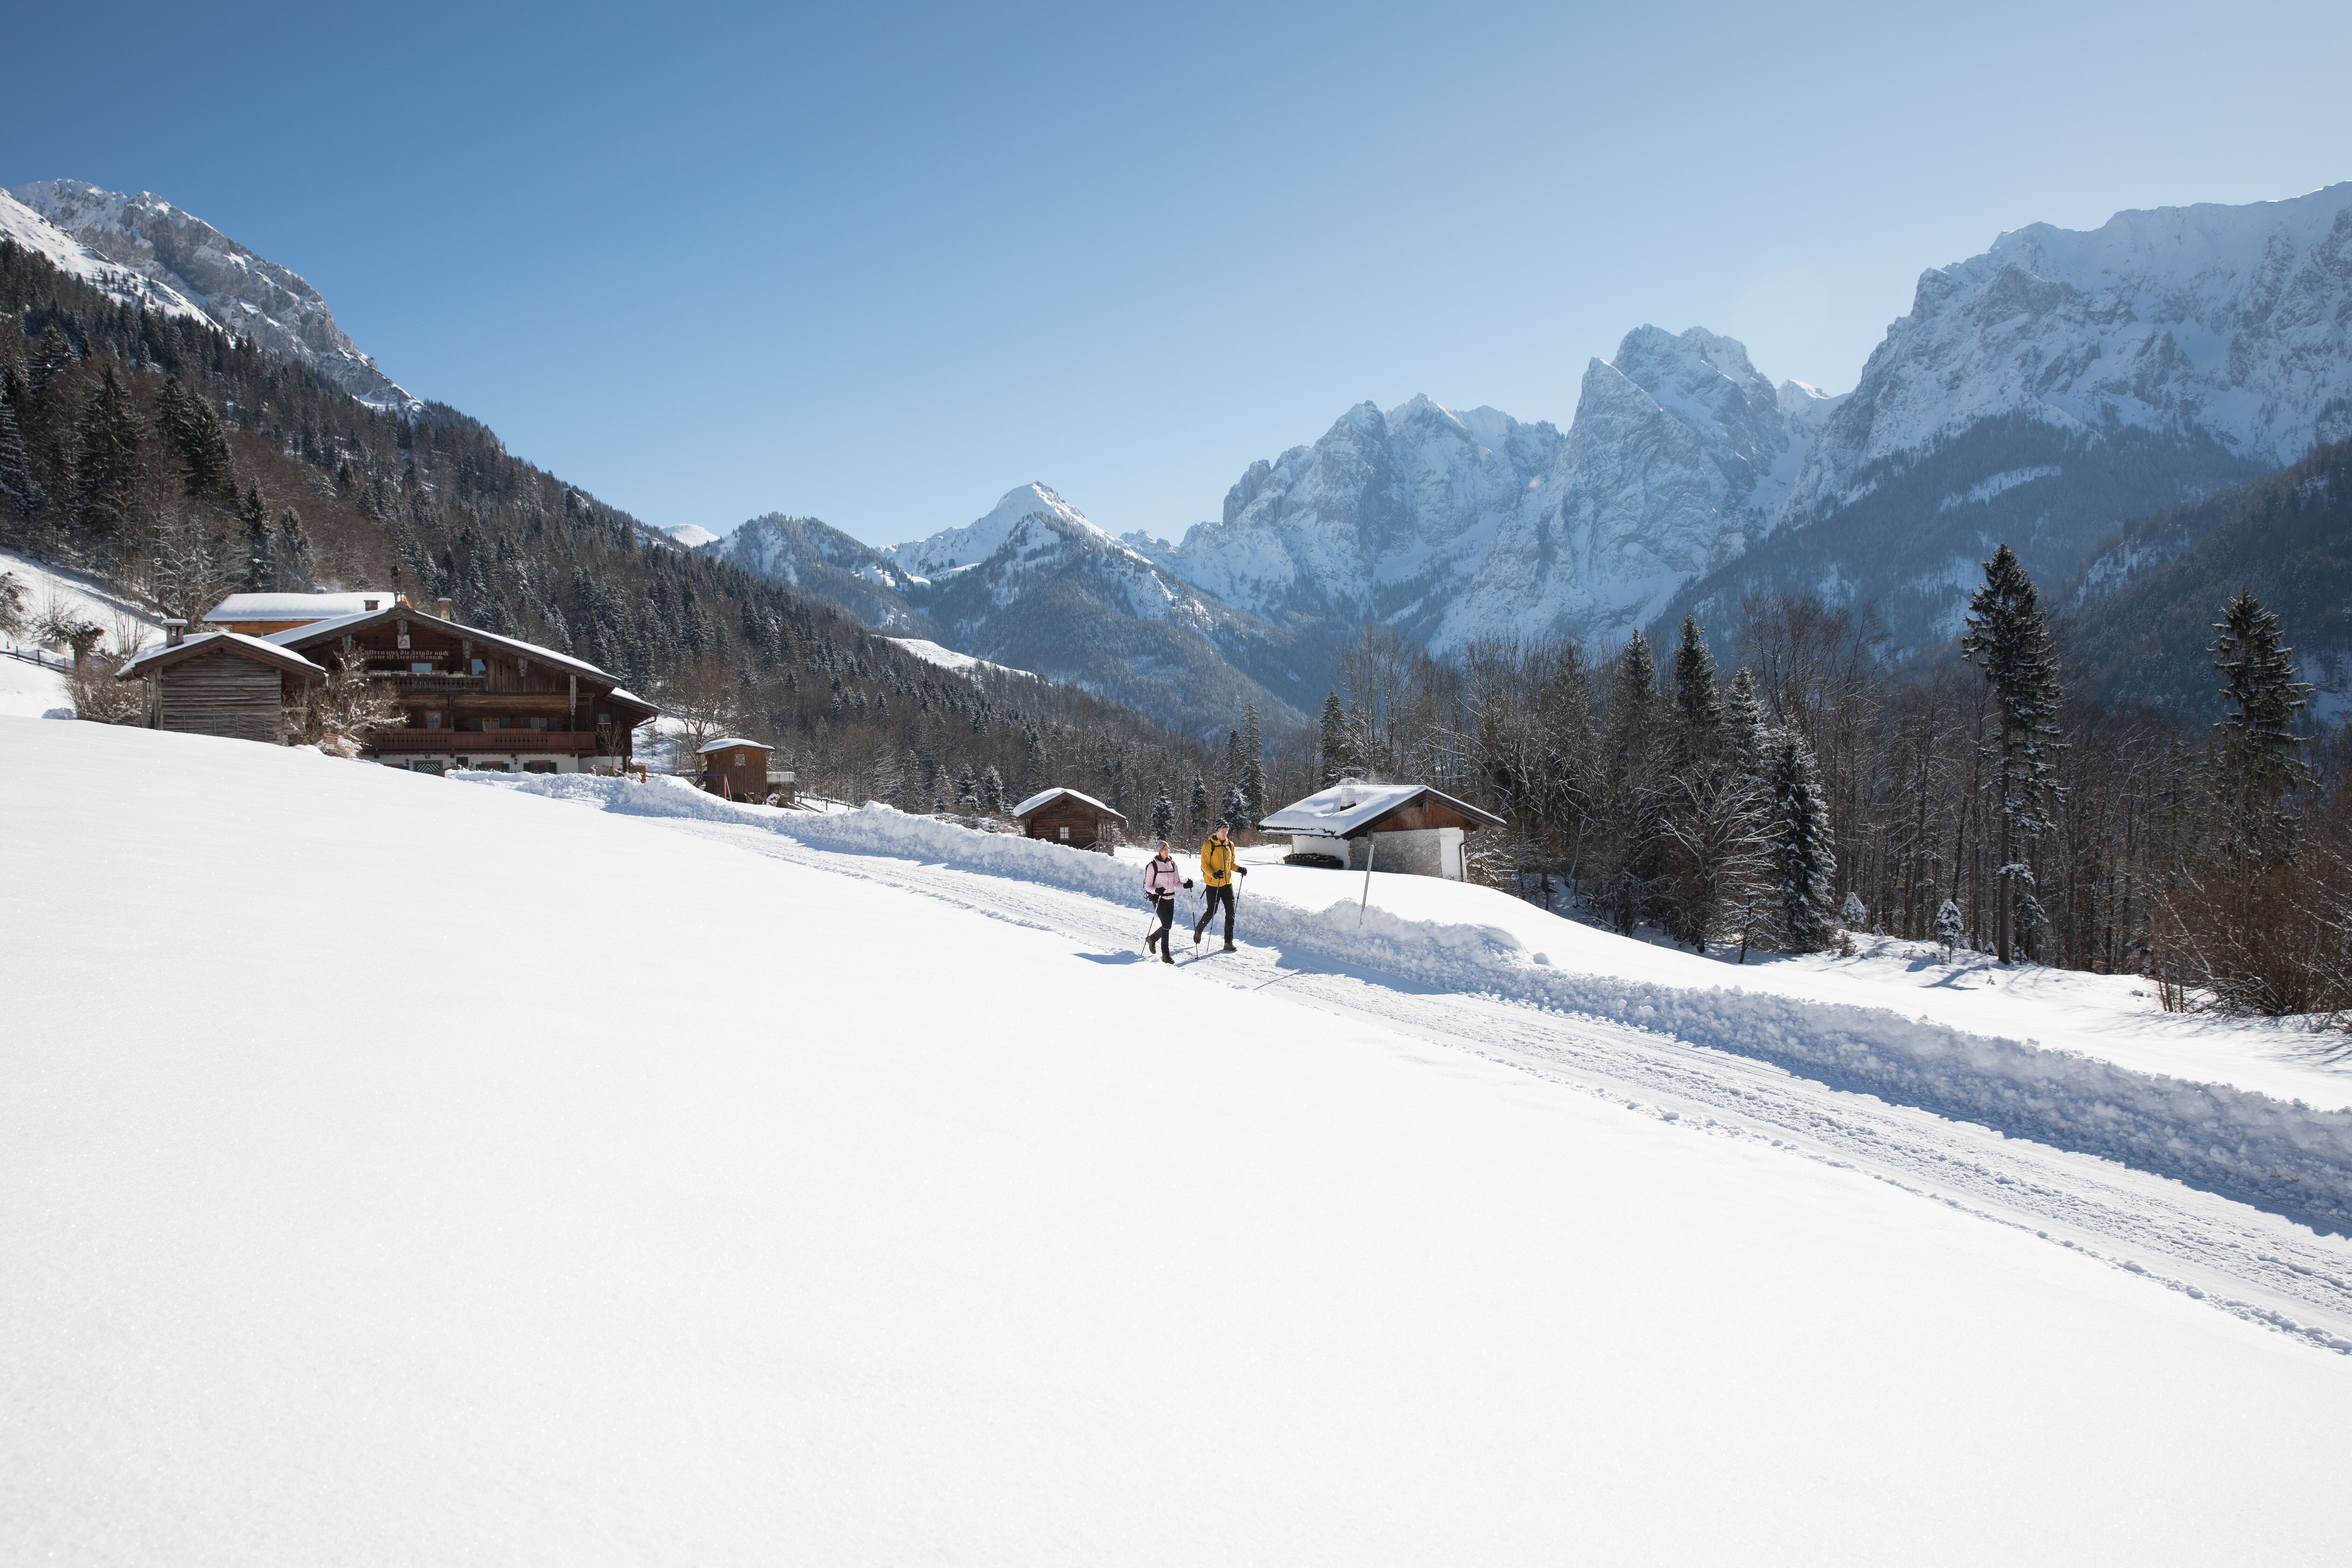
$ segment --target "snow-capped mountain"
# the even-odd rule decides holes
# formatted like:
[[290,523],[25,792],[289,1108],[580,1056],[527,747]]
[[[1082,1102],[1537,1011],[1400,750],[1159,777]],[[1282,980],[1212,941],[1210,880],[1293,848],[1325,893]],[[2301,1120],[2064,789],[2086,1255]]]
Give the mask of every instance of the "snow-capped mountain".
[[1014,489],[976,521],[882,552],[921,584],[907,595],[938,630],[938,640],[957,650],[1088,688],[1179,724],[1212,728],[1237,721],[1244,701],[1256,701],[1265,714],[1288,719],[1300,692],[1285,697],[1265,684],[1289,673],[1288,637],[1257,616],[1203,593],[1100,527],[1048,487],[1034,483]]
[[249,336],[267,353],[303,364],[362,400],[389,406],[414,407],[418,401],[383,374],[337,324],[320,293],[292,270],[259,257],[193,216],[148,193],[123,195],[79,181],[46,180],[12,187],[0,212],[0,231],[110,291],[163,310],[198,313],[236,337]]
[[1954,632],[1979,561],[2004,539],[2049,583],[2074,576],[2102,537],[2127,518],[2190,501],[2295,460],[2317,443],[2352,435],[2352,184],[2342,184],[2288,201],[2122,212],[2093,232],[2036,225],[2000,236],[1986,254],[1921,276],[1911,313],[1893,324],[1852,395],[1827,420],[1792,489],[1770,547],[1717,570],[1675,600],[1720,625],[1742,593],[1759,586],[1819,591],[1877,605],[1900,646],[1926,646]]
[[1483,407],[1457,414],[1421,395],[1385,415],[1369,402],[1350,410],[1318,442],[1252,466],[1228,494],[1222,521],[1200,525],[1156,558],[1195,585],[1267,616],[1298,613],[1350,624],[1376,618],[1443,652],[1487,631],[1556,632],[1583,639],[1645,622],[1683,583],[1769,534],[1813,436],[1836,401],[1792,382],[1777,388],[1752,366],[1741,343],[1697,328],[1676,336],[1647,325],[1626,335],[1613,361],[1591,361],[1569,433]]
[[717,541],[720,536],[697,524],[683,524],[661,528],[658,531],[683,549],[692,550]]
[[724,536],[708,535],[689,546],[756,574],[791,584],[808,595],[835,605],[876,629],[900,635],[929,633],[929,622],[906,596],[924,583],[901,568],[886,554],[814,519],[772,513],[751,520]]

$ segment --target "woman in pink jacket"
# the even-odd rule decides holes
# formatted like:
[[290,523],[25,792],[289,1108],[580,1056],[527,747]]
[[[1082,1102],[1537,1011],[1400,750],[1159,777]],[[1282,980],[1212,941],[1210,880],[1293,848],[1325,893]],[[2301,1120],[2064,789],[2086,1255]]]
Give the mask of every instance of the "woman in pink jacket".
[[1192,888],[1192,880],[1181,878],[1181,869],[1171,857],[1169,842],[1162,840],[1158,844],[1155,857],[1147,865],[1143,889],[1156,913],[1159,925],[1147,934],[1146,950],[1148,954],[1157,943],[1164,963],[1173,964],[1172,947],[1169,935],[1174,917],[1176,895],[1180,889]]

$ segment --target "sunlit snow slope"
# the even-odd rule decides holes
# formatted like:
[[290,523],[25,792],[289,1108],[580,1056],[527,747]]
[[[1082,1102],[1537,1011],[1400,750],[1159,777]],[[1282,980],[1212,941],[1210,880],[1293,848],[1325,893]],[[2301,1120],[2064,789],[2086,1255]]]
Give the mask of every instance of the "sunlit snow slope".
[[984,877],[904,857],[822,855],[746,816],[686,822],[225,741],[0,718],[0,819],[10,826],[0,919],[0,1561],[1305,1563],[2330,1561],[2338,1550],[2352,1362],[2008,1224],[1720,1122],[1675,1120],[1352,1010],[1141,963],[1128,943],[1071,937],[1091,907],[1139,930],[1141,909],[1011,878],[993,914]]

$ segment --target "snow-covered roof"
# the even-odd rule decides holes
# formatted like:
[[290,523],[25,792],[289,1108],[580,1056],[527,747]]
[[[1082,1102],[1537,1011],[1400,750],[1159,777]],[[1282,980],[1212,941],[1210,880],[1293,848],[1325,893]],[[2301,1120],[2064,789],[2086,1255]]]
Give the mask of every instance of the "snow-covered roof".
[[1118,821],[1126,822],[1124,816],[1096,798],[1071,789],[1057,787],[1048,789],[1027,798],[1013,808],[1013,816],[1024,817],[1058,798],[1067,797],[1084,804]]
[[179,643],[143,649],[123,664],[117,673],[117,679],[133,679],[166,666],[205,654],[231,653],[298,675],[323,678],[327,672],[312,660],[263,638],[233,632],[218,631],[195,634]]
[[389,590],[350,593],[239,593],[227,595],[205,616],[205,623],[317,621],[371,613],[395,605],[398,596]]
[[503,648],[594,679],[613,688],[613,697],[657,712],[656,705],[618,689],[615,676],[588,662],[553,649],[450,621],[396,602],[376,611],[347,616],[269,634],[267,640],[286,647],[298,647],[325,641],[403,616],[429,628],[436,627],[481,645]]
[[1334,785],[1271,814],[1258,824],[1261,830],[1350,837],[1412,805],[1427,801],[1436,801],[1477,824],[1503,826],[1501,818],[1430,788],[1413,784],[1368,784],[1349,781]]
[[728,749],[755,749],[764,752],[771,752],[773,748],[762,742],[740,737],[722,737],[709,742],[698,748],[697,755],[707,755]]

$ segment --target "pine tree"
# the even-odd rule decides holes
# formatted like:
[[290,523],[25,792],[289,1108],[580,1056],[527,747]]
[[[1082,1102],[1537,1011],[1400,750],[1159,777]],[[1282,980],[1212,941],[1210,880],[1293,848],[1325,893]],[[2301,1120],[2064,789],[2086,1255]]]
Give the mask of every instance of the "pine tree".
[[1354,773],[1356,766],[1346,712],[1333,689],[1328,692],[1319,724],[1318,787],[1328,787]]
[[1937,941],[1943,946],[1948,959],[1965,939],[1965,927],[1962,914],[1956,902],[1949,899],[1942,900],[1935,915],[1933,927]]
[[1840,921],[1847,931],[1859,932],[1867,929],[1869,919],[1868,910],[1858,893],[1850,890],[1843,903],[1840,912]]
[[1249,816],[1244,786],[1237,783],[1226,786],[1222,796],[1219,814],[1234,831],[1238,832],[1255,825],[1255,819]]
[[1715,666],[1704,637],[1694,616],[1686,614],[1680,631],[1674,668],[1675,703],[1679,752],[1685,759],[1706,755],[1712,751],[1721,723],[1722,708],[1715,685]]
[[249,482],[238,511],[243,529],[244,568],[241,585],[246,592],[273,592],[276,582],[275,546],[262,497],[257,482]]
[[278,591],[306,593],[314,591],[315,576],[310,543],[297,511],[289,506],[280,512],[272,548],[276,568],[275,576]]
[[1961,644],[1964,658],[1979,667],[1995,695],[1999,730],[1992,782],[2000,799],[1995,944],[2000,963],[2010,963],[2014,953],[2018,900],[2031,898],[2032,873],[2022,858],[2028,846],[2048,829],[2046,801],[2059,742],[2056,721],[2062,696],[2055,653],[2033,584],[2010,546],[2003,543],[1984,565],[1985,580],[1971,598]]
[[1207,785],[1203,777],[1197,774],[1193,778],[1188,805],[1186,823],[1188,837],[1205,838],[1209,829],[1211,805]]
[[1664,799],[1660,766],[1660,701],[1654,661],[1645,637],[1637,630],[1633,634],[1616,661],[1611,683],[1604,744],[1602,810],[1606,834],[1601,855],[1601,894],[1616,930],[1629,935],[1648,914],[1658,875],[1657,854]]
[[1150,809],[1150,832],[1155,842],[1171,838],[1173,830],[1174,810],[1166,787],[1162,784]]
[[0,397],[0,514],[20,522],[28,518],[37,503],[39,492],[34,476],[29,453],[14,405],[15,397]]
[[1005,803],[1003,781],[998,769],[992,763],[982,773],[978,784],[978,799],[981,809],[992,815],[1001,810]]
[[[1244,796],[1244,816],[1251,826],[1267,814],[1266,785],[1259,718],[1253,700],[1244,704],[1244,768],[1240,782]],[[1243,824],[1237,820],[1235,825],[1238,828]]]
[[110,552],[121,544],[131,523],[138,485],[144,473],[141,426],[129,392],[108,363],[77,424],[74,467],[76,518],[98,551]]
[[1812,758],[1798,738],[1783,735],[1774,750],[1771,773],[1774,863],[1780,932],[1785,950],[1799,952],[1817,952],[1827,944],[1831,910],[1831,892],[1835,866],[1828,812],[1821,795]]
[[2217,775],[2216,802],[2222,815],[2216,836],[2221,852],[2252,870],[2292,858],[2294,824],[2284,808],[2284,796],[2305,777],[2299,721],[2313,688],[2297,680],[2293,648],[2284,645],[2279,618],[2244,588],[2227,605],[2210,652],[2226,681],[2222,690],[2232,709],[2216,722],[2212,765]]
[[955,787],[955,801],[959,808],[978,809],[978,781],[971,764],[968,762],[962,765],[956,777]]

